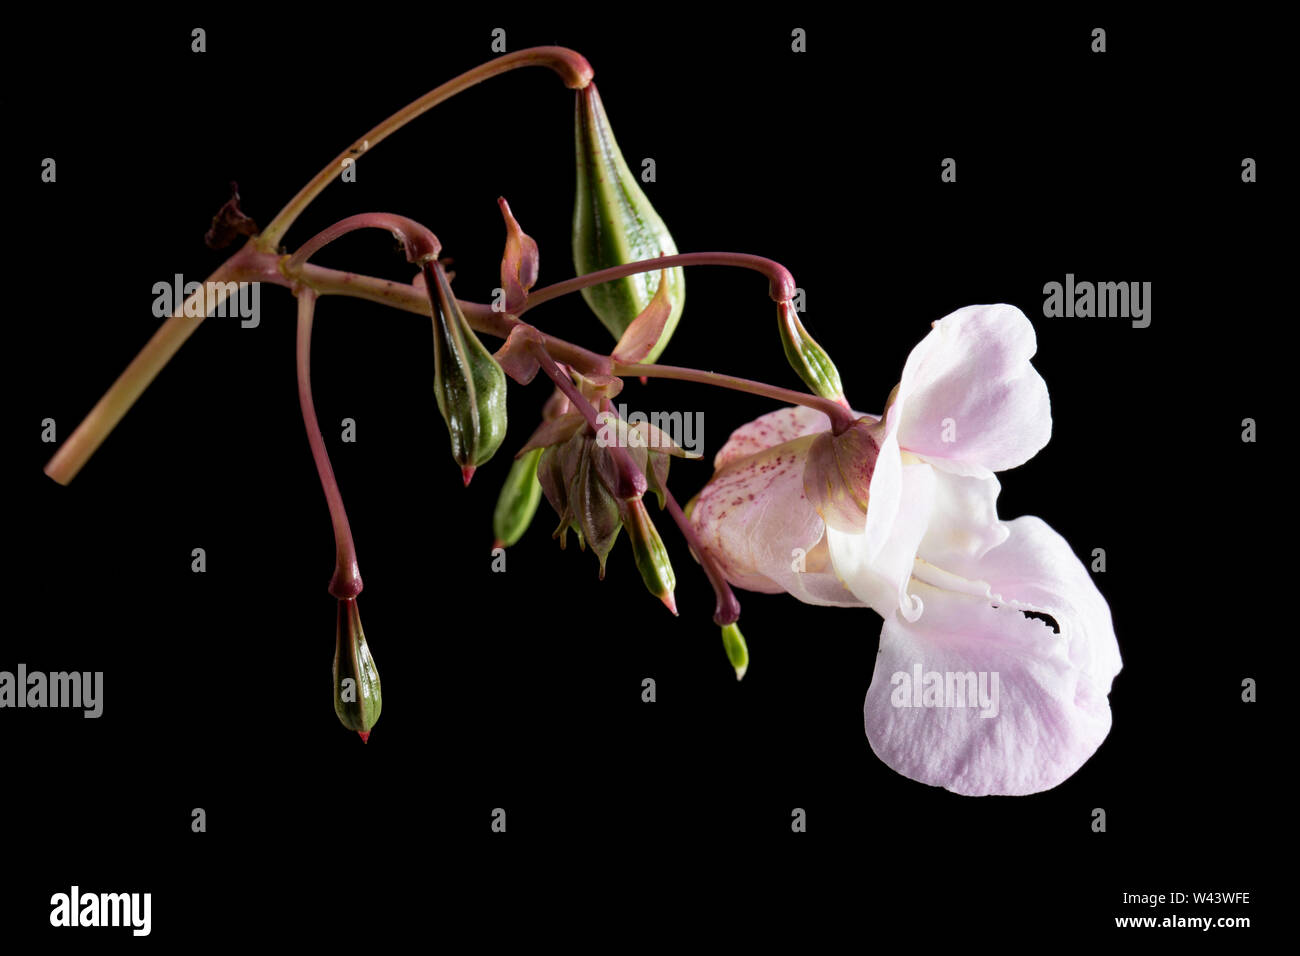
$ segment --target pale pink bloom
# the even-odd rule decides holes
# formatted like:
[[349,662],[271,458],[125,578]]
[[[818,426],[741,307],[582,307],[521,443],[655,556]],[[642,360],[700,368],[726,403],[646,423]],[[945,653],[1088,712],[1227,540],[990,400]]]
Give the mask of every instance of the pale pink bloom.
[[[884,617],[879,653],[865,705],[866,732],[872,748],[890,767],[910,778],[965,794],[1026,794],[1054,787],[1092,756],[1110,729],[1109,688],[1122,665],[1107,603],[1066,541],[1036,516],[1002,522],[995,511],[1000,486],[994,473],[1019,466],[1045,445],[1052,431],[1047,386],[1029,362],[1037,347],[1033,328],[1024,315],[1011,305],[969,306],[939,320],[912,352],[883,420],[867,417],[853,444],[854,462],[830,456],[829,418],[804,406],[778,410],[737,429],[715,459],[716,474],[697,499],[691,520],[734,586],[764,592],[787,591],[806,603],[871,607]],[[922,706],[895,675],[911,675],[997,674],[998,700],[994,717],[973,706]],[[826,493],[843,474],[868,502],[864,516],[851,495]],[[1058,623],[1059,633],[1020,611],[1046,613]]]

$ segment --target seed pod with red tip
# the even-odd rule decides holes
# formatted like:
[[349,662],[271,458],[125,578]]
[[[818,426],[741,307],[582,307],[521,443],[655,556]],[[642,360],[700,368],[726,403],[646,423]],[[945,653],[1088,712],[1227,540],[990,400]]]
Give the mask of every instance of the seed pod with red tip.
[[336,641],[333,664],[334,704],[337,715],[344,726],[359,733],[363,741],[367,741],[373,727],[379,718],[382,707],[382,699],[380,679],[363,632],[356,597],[339,600],[336,630]]
[[423,264],[423,271],[430,296],[434,324],[435,392],[439,409],[448,426],[454,458],[461,467],[466,485],[477,467],[492,458],[506,434],[506,379],[501,367],[479,340],[465,318],[452,292],[442,267],[436,260]]
[[651,594],[660,599],[673,614],[677,614],[674,592],[676,582],[675,575],[665,547],[641,498],[637,497],[623,502],[623,520],[632,544],[636,564],[644,582]]

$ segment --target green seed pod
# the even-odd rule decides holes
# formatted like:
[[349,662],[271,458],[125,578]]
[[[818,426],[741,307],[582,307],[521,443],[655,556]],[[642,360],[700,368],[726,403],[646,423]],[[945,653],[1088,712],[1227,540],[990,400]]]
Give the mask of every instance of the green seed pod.
[[746,643],[737,625],[733,623],[723,626],[721,630],[723,643],[727,656],[735,671],[737,680],[742,679],[747,671],[749,657]]
[[513,462],[496,504],[493,517],[494,547],[509,547],[517,542],[532,522],[542,495],[542,488],[537,476],[537,467],[543,451],[542,446],[532,449]]
[[507,386],[504,372],[471,329],[452,293],[442,266],[435,260],[423,265],[425,281],[431,300],[434,327],[435,393],[439,409],[448,426],[454,458],[461,467],[467,486],[476,468],[491,458],[503,441],[507,428],[506,399]]
[[791,366],[814,394],[846,404],[838,371],[826,352],[806,331],[791,301],[778,301],[778,324],[785,354]]
[[337,716],[345,727],[358,733],[365,743],[381,713],[382,699],[380,679],[364,635],[355,598],[339,600],[336,630],[336,642],[333,665],[334,703]]
[[623,501],[624,511],[623,518],[633,547],[634,557],[644,583],[651,594],[660,599],[673,614],[677,614],[674,593],[676,582],[675,575],[665,547],[641,498]]
[[[576,135],[577,183],[573,225],[573,252],[578,275],[678,252],[664,223],[649,202],[621,154],[594,83],[590,83],[576,95]],[[661,282],[661,271],[650,271],[582,289],[583,298],[617,341],[626,329],[650,304]],[[673,306],[660,337],[641,361],[655,362],[674,331],[685,302],[685,286],[682,268],[667,269],[668,292]]]

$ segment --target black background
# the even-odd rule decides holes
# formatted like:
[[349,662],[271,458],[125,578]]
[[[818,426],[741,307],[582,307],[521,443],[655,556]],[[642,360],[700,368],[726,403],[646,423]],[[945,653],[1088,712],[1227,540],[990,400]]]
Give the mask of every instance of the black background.
[[[1277,509],[1282,337],[1279,165],[1270,163],[1281,115],[1268,24],[1139,24],[1115,17],[893,22],[800,9],[733,19],[631,9],[546,16],[420,10],[385,22],[356,10],[293,27],[258,13],[149,17],[115,26],[33,22],[11,37],[42,65],[8,84],[16,134],[7,153],[17,207],[8,300],[9,611],[0,669],[105,671],[105,716],[31,709],[0,714],[6,841],[0,928],[8,937],[48,931],[49,894],[69,889],[153,892],[153,939],[428,934],[469,926],[486,942],[517,927],[562,940],[677,940],[676,915],[695,910],[719,927],[690,940],[791,919],[814,937],[844,919],[869,943],[880,929],[989,939],[1031,925],[1069,934],[1112,931],[1122,891],[1251,890],[1251,905],[1212,911],[1264,921],[1274,785],[1265,772],[1278,645],[1288,640],[1273,602],[1285,579],[1261,550],[1290,514]],[[628,163],[654,157],[658,181],[644,187],[683,251],[742,250],[781,260],[807,292],[806,323],[837,362],[854,406],[877,411],[930,322],[966,304],[1009,301],[1034,320],[1055,426],[1046,450],[1002,478],[1001,516],[1041,515],[1085,557],[1097,546],[1125,666],[1111,691],[1114,727],[1099,752],[1059,788],[1032,797],[968,799],[897,776],[870,753],[861,725],[881,621],[872,612],[802,606],[788,597],[740,593],[751,671],[737,684],[722,651],[707,583],[666,517],[660,524],[678,573],[678,621],[646,594],[622,541],[601,584],[593,556],[555,547],[548,504],[499,575],[490,570],[491,510],[509,461],[504,450],[463,490],[433,398],[430,321],[358,301],[329,298],[318,309],[313,368],[317,407],[351,519],[366,584],[361,616],[384,683],[384,712],[367,747],[338,724],[329,697],[334,618],[331,529],[300,421],[293,374],[294,302],[284,289],[264,287],[259,328],[213,318],[200,328],[68,488],[46,479],[39,421],[53,417],[63,440],[154,330],[152,283],[205,278],[224,258],[201,241],[233,178],[249,214],[263,223],[350,140],[422,92],[485,60],[497,25],[511,48],[560,43],[586,54]],[[463,298],[489,300],[503,243],[498,194],[541,247],[541,285],[572,276],[573,97],[551,73],[530,68],[492,80],[433,110],[360,160],[356,184],[333,183],[286,237],[291,248],[340,217],[374,209],[411,215],[439,234]],[[692,268],[682,324],[662,360],[798,386],[782,356],[763,279],[743,271]],[[733,428],[774,407],[762,399],[687,384],[631,381],[623,396],[634,408],[705,411],[706,462],[674,464],[672,487],[684,502],[709,478],[709,460]],[[1077,279],[1152,282],[1152,324],[1042,317],[1043,284]],[[385,235],[348,236],[316,261],[406,281],[412,272]],[[611,343],[577,295],[529,314],[545,330],[600,349]],[[549,388],[511,386],[509,450],[530,433]],[[86,947],[130,938],[123,929],[59,933]],[[1242,678],[1261,681],[1261,702],[1241,703]],[[1108,28],[1108,52],[1089,52],[1092,27]],[[1240,182],[1244,156],[1258,159],[1260,183]],[[1259,444],[1240,441],[1242,418],[1259,420]],[[808,29],[808,53],[790,52],[791,28]],[[58,160],[57,184],[38,181],[43,157]],[[958,183],[940,183],[939,162],[957,158]],[[357,420],[357,443],[338,442],[341,418]],[[492,808],[507,809],[508,833],[489,832]],[[190,53],[192,27],[207,29],[207,53]],[[208,573],[190,573],[193,547],[206,548]],[[791,808],[807,810],[808,833],[791,833]],[[193,807],[207,810],[208,833],[190,832]],[[658,702],[641,702],[642,678],[656,679]],[[1107,810],[1107,833],[1090,830],[1095,807]]]

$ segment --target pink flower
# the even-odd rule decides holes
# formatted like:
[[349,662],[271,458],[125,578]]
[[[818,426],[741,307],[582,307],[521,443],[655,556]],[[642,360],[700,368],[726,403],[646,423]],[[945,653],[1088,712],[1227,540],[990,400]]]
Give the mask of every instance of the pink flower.
[[1067,778],[1094,753],[1110,729],[1109,688],[1122,665],[1107,603],[1066,541],[1036,516],[1004,522],[997,517],[998,472],[1021,465],[1046,444],[1052,431],[1047,386],[1029,362],[1037,347],[1032,324],[1011,305],[969,306],[938,321],[910,355],[882,419],[867,416],[841,436],[832,436],[827,415],[802,406],[772,412],[735,431],[715,459],[716,473],[695,502],[691,520],[732,584],[767,593],[786,591],[814,605],[870,606],[885,618],[875,672],[864,704],[867,738],[880,759],[906,777],[966,794],[1026,794],[1051,788]]

